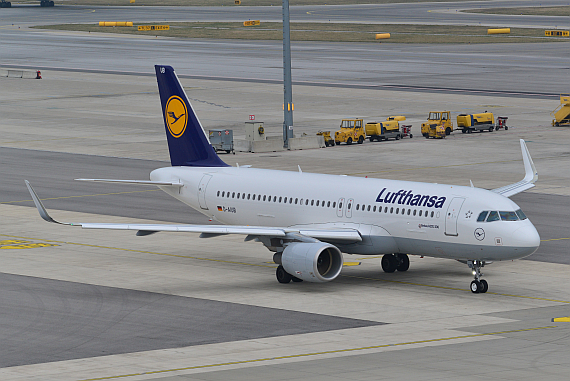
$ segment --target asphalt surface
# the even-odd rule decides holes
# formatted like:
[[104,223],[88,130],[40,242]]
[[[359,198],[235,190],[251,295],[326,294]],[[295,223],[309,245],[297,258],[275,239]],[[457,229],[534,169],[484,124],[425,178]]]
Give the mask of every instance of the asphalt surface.
[[[207,217],[175,200],[161,191],[150,187],[123,186],[74,181],[73,178],[108,178],[145,180],[153,169],[170,165],[163,162],[49,152],[7,148],[0,148],[0,176],[3,180],[0,184],[0,203],[33,206],[23,179],[29,180],[49,211],[54,210],[52,216],[57,220],[57,210],[156,220],[175,223],[200,224],[209,224]],[[546,262],[570,264],[567,241],[558,239],[567,237],[567,212],[570,208],[570,197],[535,193],[521,193],[512,198],[525,212],[537,228],[543,241],[538,251],[527,259]],[[90,222],[88,221],[63,221],[67,222]]]
[[[290,6],[291,22],[318,22],[419,24],[478,25],[513,27],[563,28],[570,25],[570,20],[564,16],[534,16],[482,14],[458,12],[458,10],[503,7],[527,7],[533,5],[527,1],[473,1],[422,3],[383,4],[377,5],[369,4],[330,6]],[[36,23],[46,24],[65,23],[91,23],[110,20],[124,20],[136,22],[173,21],[241,21],[258,19],[267,22],[282,21],[280,1],[275,3],[279,6],[263,7],[234,6],[222,7],[110,7],[66,6],[56,2],[55,8],[41,8],[37,6],[14,6],[10,9],[3,9],[0,15],[0,25],[13,24],[29,25]],[[567,0],[549,0],[540,2],[541,6],[557,6],[568,5]]]

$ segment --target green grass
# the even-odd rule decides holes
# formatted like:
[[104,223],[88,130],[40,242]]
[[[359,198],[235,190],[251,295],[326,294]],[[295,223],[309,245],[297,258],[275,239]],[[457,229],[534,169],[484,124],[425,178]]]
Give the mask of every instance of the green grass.
[[[487,27],[471,26],[403,25],[396,25],[320,23],[291,23],[291,37],[293,41],[363,42],[384,43],[408,43],[412,44],[439,43],[461,44],[525,42],[537,42],[554,41],[550,38],[544,38],[544,29],[511,28],[511,35],[487,35]],[[250,40],[282,40],[282,23],[266,23],[262,22],[260,26],[250,27],[244,27],[242,23],[232,22],[201,22],[183,23],[167,23],[171,26],[169,31],[141,32],[137,31],[137,27],[102,27],[92,24],[70,24],[37,26],[33,28],[91,32],[116,33],[185,38],[235,39]],[[375,33],[391,33],[391,38],[384,40],[375,40]],[[159,22],[156,24],[166,24],[166,22]]]
[[493,14],[516,15],[529,15],[552,16],[566,16],[570,17],[570,6],[554,6],[552,7],[530,7],[508,8],[498,8],[476,9],[462,10],[462,12],[475,13]]

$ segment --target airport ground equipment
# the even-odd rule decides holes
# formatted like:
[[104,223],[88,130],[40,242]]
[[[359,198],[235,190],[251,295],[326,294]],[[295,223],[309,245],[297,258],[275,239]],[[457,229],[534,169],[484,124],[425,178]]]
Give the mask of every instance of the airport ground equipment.
[[507,125],[507,121],[508,117],[497,117],[497,118],[495,126],[495,130],[499,130],[499,129],[503,128],[506,130],[510,129],[509,128]]
[[376,122],[370,122],[366,124],[365,128],[366,134],[371,142],[375,141],[379,141],[392,139],[399,140],[402,138],[402,134],[400,130],[398,121],[392,120],[394,121]]
[[412,125],[401,125],[401,129],[402,137],[406,137],[408,136],[411,138],[413,138],[413,134],[411,133],[411,129]]
[[555,117],[552,121],[552,126],[570,126],[570,94],[560,94],[560,105],[553,111],[550,113]]
[[493,113],[485,112],[484,113],[472,114],[461,114],[457,116],[457,127],[461,129],[463,133],[470,133],[474,131],[487,131],[492,132],[495,128],[494,117]]
[[450,111],[433,111],[428,114],[427,122],[422,124],[421,128],[421,132],[424,137],[429,138],[431,137],[436,138],[444,138],[448,135],[453,131],[453,124],[450,117]]
[[224,151],[228,154],[232,152],[235,154],[233,140],[233,130],[227,129],[214,129],[209,131],[209,137],[210,143],[216,152]]
[[43,7],[54,7],[54,1],[50,0],[41,0],[40,2],[40,6]]
[[246,140],[251,141],[261,141],[266,140],[265,130],[264,129],[263,122],[253,122],[249,121],[245,122],[245,126]]
[[325,144],[326,147],[333,146],[335,145],[335,141],[331,136],[331,135],[330,131],[319,131],[317,134],[317,136],[323,136]]
[[2,0],[0,3],[0,8],[10,8],[11,6],[11,2]]
[[338,145],[344,142],[348,145],[352,144],[353,142],[357,142],[358,144],[362,144],[366,137],[364,126],[363,119],[343,119],[340,126],[340,130],[335,132],[335,143]]

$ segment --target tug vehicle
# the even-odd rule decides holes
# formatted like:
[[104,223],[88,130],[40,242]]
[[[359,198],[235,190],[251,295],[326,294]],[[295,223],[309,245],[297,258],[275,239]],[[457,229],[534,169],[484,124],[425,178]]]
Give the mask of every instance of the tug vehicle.
[[340,126],[340,130],[335,132],[335,144],[338,145],[344,142],[348,145],[350,145],[354,142],[361,144],[363,143],[366,137],[364,126],[363,119],[343,119]]
[[331,136],[331,135],[330,131],[320,131],[315,135],[319,136],[323,136],[325,144],[326,147],[333,146],[335,145],[335,141]]
[[421,132],[423,136],[429,139],[430,137],[437,138],[444,138],[448,135],[453,131],[453,124],[450,117],[450,111],[431,111],[428,116],[427,122],[422,124],[421,128]]

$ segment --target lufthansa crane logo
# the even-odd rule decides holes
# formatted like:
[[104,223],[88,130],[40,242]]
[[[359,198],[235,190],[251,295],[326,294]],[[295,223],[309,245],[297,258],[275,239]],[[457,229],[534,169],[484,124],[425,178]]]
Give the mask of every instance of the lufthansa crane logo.
[[168,99],[165,110],[165,114],[167,126],[170,133],[173,137],[178,138],[183,135],[187,125],[187,110],[186,106],[184,102],[179,96],[173,95]]

